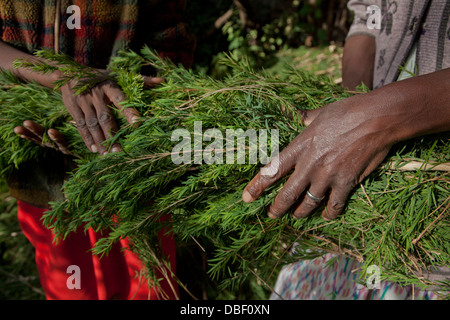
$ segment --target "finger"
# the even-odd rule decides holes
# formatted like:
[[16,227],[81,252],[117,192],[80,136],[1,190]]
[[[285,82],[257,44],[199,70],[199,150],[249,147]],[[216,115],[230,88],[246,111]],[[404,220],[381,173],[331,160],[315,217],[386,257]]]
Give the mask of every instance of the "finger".
[[[99,124],[105,138],[106,139],[112,138],[118,131],[118,127],[114,118],[113,114],[106,104],[103,98],[103,93],[100,88],[96,88],[93,92],[94,93],[93,98],[94,106]],[[111,152],[117,152],[121,150],[120,145],[115,144],[111,146]]]
[[94,153],[98,151],[97,147],[91,134],[87,126],[85,115],[80,107],[80,103],[77,101],[82,99],[80,95],[77,99],[79,100],[75,99],[71,93],[63,94],[63,100],[66,107],[69,112],[74,120],[76,124],[77,129],[79,132],[85,144],[89,150]]
[[25,120],[23,123],[23,126],[30,131],[35,134],[35,136],[39,137],[41,141],[43,138],[43,136],[45,132],[45,128],[38,124],[33,121],[29,120]]
[[268,216],[272,218],[279,218],[287,211],[296,203],[308,184],[309,183],[304,180],[297,169],[290,177],[278,193],[268,211]]
[[105,106],[103,106],[104,108],[100,110],[99,111],[99,107],[95,107],[98,120],[100,126],[102,130],[105,137],[105,138],[109,138],[113,137],[118,130],[118,128],[113,115],[109,109]]
[[29,138],[28,140],[32,141],[35,143],[43,146],[52,148],[53,147],[51,143],[44,143],[43,141],[43,137],[45,132],[45,128],[31,120],[25,120],[23,123],[23,128],[26,129],[26,134]]
[[[86,121],[86,120],[83,113],[82,115],[78,116],[76,120],[77,128],[83,140],[90,151],[94,153],[98,152],[98,149],[95,142],[93,137],[91,134]],[[79,118],[82,116],[84,118]]]
[[49,129],[47,132],[50,138],[56,145],[61,152],[65,154],[70,155],[71,153],[69,149],[69,146],[67,141],[63,134],[61,134],[58,130],[54,129]]
[[154,77],[142,76],[144,82],[144,86],[150,87],[154,87],[159,84],[160,84],[165,81],[165,79],[160,77]]
[[[322,211],[322,217],[326,220],[332,220],[337,218],[344,210],[350,194],[357,184],[359,183],[366,177],[382,162],[385,157],[388,150],[384,151],[372,157],[371,163],[364,169],[363,173],[358,175],[354,173],[344,178],[339,178],[340,183],[336,186],[331,188],[331,190],[327,204],[326,208]],[[349,176],[356,177],[353,179],[349,179]]]
[[294,122],[300,123],[304,125],[305,126],[309,125],[312,121],[310,121],[306,122],[308,118],[309,113],[310,113],[314,110],[307,110],[301,109],[293,110],[289,108],[281,107],[281,111],[288,117],[288,119]]
[[102,129],[100,126],[96,111],[94,107],[86,97],[80,100],[80,104],[82,109],[84,113],[86,126],[89,131],[90,135],[92,138],[94,144],[95,145],[91,148],[99,152],[99,154],[104,154],[106,150],[102,143],[105,139]]
[[326,220],[332,220],[338,217],[343,211],[345,207],[350,193],[353,188],[339,187],[335,187],[337,188],[332,188],[325,208],[322,212],[322,217]]
[[303,110],[303,112],[301,116],[303,125],[308,126],[311,124],[320,113],[323,110],[319,109],[316,109],[312,110]]
[[129,124],[133,124],[137,122],[140,118],[139,112],[132,108],[125,107],[125,109],[122,105],[123,102],[126,101],[126,96],[118,87],[110,85],[105,85],[104,87],[105,93],[110,102],[113,103],[116,108],[121,111],[124,116]]
[[312,183],[309,188],[305,192],[304,196],[293,213],[293,217],[297,219],[304,218],[308,216],[316,209],[321,205],[322,201],[325,197],[328,188],[328,184],[324,184],[320,185],[316,183]]
[[33,142],[39,145],[43,144],[42,143],[42,139],[41,139],[34,134],[34,133],[30,131],[27,128],[20,126],[14,128],[14,133],[18,135],[22,138]]
[[294,167],[296,160],[296,151],[297,147],[296,144],[300,136],[297,136],[285,149],[280,152],[279,156],[274,158],[271,162],[264,167],[259,172],[244,189],[242,197],[243,201],[248,203],[253,201],[259,197],[265,190],[282,177],[286,175]]
[[[21,126],[18,126],[14,128],[14,133],[18,135],[25,136],[27,134],[28,130],[25,128]],[[31,132],[30,134],[32,134]]]

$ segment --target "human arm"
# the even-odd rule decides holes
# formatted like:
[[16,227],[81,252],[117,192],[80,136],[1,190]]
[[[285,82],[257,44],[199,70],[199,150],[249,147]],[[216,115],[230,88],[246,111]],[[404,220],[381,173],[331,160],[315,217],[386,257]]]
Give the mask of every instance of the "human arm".
[[346,39],[342,61],[342,78],[344,87],[350,90],[354,90],[362,83],[370,89],[373,89],[373,78],[375,54],[376,45],[375,42],[375,38],[369,35],[355,35]]
[[378,167],[394,144],[416,137],[450,130],[450,68],[430,74],[420,76],[390,84],[365,94],[356,95],[324,107],[312,123],[281,152],[278,159],[273,160],[265,169],[278,162],[277,170],[270,175],[257,174],[244,190],[242,199],[246,202],[251,202],[260,196],[265,190],[279,179],[294,170],[268,210],[268,215],[273,218],[280,217],[291,209],[295,218],[301,218],[309,215],[322,203],[305,195],[307,190],[316,197],[324,197],[326,206],[321,215],[326,219],[334,219],[342,212],[353,188]]
[[27,53],[17,49],[2,41],[0,41],[0,68],[12,72],[15,76],[24,81],[29,82],[35,81],[44,86],[48,88],[52,88],[55,86],[53,84],[59,77],[61,75],[55,72],[48,74],[42,74],[37,72],[33,72],[28,69],[24,68],[14,68],[14,61],[17,59],[22,59],[26,60],[33,61],[39,60],[39,58]]
[[371,90],[373,87],[373,79],[375,62],[376,44],[376,38],[380,31],[371,26],[368,20],[368,8],[371,6],[380,7],[380,0],[368,0],[364,1],[358,0],[350,0],[347,5],[349,10],[353,15],[353,20],[345,41],[342,62],[342,74],[343,86],[351,90],[355,90],[355,88],[363,83]]

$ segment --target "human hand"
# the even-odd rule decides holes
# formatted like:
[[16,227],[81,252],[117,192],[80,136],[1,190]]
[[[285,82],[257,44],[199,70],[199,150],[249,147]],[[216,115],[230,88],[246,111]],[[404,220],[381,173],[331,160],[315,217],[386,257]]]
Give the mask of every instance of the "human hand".
[[[68,83],[60,88],[62,95],[63,101],[68,111],[72,116],[79,132],[88,149],[92,152],[97,152],[102,155],[111,152],[117,152],[121,150],[120,145],[116,144],[112,145],[109,151],[103,143],[107,139],[113,136],[117,132],[118,128],[112,112],[108,105],[112,105],[118,109],[125,117],[129,124],[133,124],[139,119],[140,115],[134,108],[123,108],[120,104],[126,100],[125,95],[117,84],[111,80],[106,80],[99,83],[88,91],[78,95],[74,95],[74,83]],[[155,78],[143,76],[145,86],[152,87],[165,80],[161,78]]]
[[67,155],[73,154],[69,150],[69,146],[67,141],[65,137],[58,130],[54,129],[48,129],[47,133],[50,139],[53,143],[49,142],[45,143],[43,141],[43,137],[45,132],[45,128],[31,120],[27,120],[23,122],[23,126],[18,126],[14,128],[14,132],[19,135],[23,138],[45,147],[54,148]]
[[[76,123],[79,132],[88,149],[92,152],[97,152],[104,154],[109,151],[113,152],[120,151],[120,146],[116,144],[109,150],[102,144],[106,139],[114,135],[118,128],[111,110],[108,105],[114,105],[126,118],[128,123],[132,124],[141,117],[138,112],[131,108],[124,108],[120,105],[126,98],[124,94],[116,83],[108,79],[108,73],[106,70],[96,69],[100,82],[89,91],[75,96],[74,89],[77,81],[72,81],[60,87],[64,104]],[[25,81],[35,81],[49,88],[54,88],[56,83],[62,76],[61,71],[56,71],[49,73],[34,72],[26,67],[22,67],[18,68],[14,66],[17,59],[22,60],[47,64],[49,61],[34,56],[26,53],[0,41],[0,69],[10,70],[15,76]],[[164,79],[155,77],[155,78],[143,76],[144,86],[151,87],[161,83]]]
[[369,104],[360,96],[355,96],[329,105],[322,108],[311,117],[307,118],[309,126],[288,145],[280,154],[261,170],[245,188],[243,194],[243,202],[252,202],[257,198],[271,185],[294,169],[288,180],[275,198],[273,203],[268,210],[269,217],[274,218],[282,217],[291,208],[294,218],[303,218],[309,215],[323,203],[327,205],[322,212],[322,217],[327,220],[336,218],[343,210],[353,188],[359,183],[383,161],[394,142],[389,132],[379,125],[377,114],[365,111]]

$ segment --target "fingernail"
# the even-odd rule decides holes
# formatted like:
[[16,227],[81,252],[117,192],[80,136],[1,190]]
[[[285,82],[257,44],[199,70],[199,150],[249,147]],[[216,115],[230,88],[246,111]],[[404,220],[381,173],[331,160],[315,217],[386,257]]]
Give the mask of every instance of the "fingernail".
[[52,131],[48,132],[48,136],[53,140],[56,138],[54,134],[53,134],[50,132]]
[[131,119],[131,121],[133,124],[139,121],[140,117],[137,116],[133,116]]
[[98,150],[95,144],[93,144],[92,146],[91,144],[91,149],[93,153],[96,153]]
[[329,218],[327,208],[325,208],[325,209],[322,213],[322,218],[326,221],[328,221],[326,222],[333,220]]
[[116,153],[121,151],[121,148],[117,147],[113,147],[111,150],[112,153]]
[[255,200],[250,194],[248,191],[244,191],[242,196],[242,200],[247,203],[250,203],[254,201]]
[[277,219],[278,217],[271,213],[270,210],[267,212],[268,217],[272,219]]

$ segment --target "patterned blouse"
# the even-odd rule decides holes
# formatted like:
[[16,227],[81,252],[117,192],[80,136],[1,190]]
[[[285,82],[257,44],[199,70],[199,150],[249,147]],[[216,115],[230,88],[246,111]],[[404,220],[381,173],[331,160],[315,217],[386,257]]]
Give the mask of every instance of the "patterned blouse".
[[[450,67],[450,0],[414,0],[410,1],[378,0],[350,0],[347,7],[355,13],[355,18],[349,32],[348,37],[360,34],[366,34],[376,38],[376,52],[374,76],[374,89],[396,81],[400,73],[400,67],[404,65],[412,49],[416,46],[416,75],[426,74]],[[377,27],[376,19],[380,20]]]

